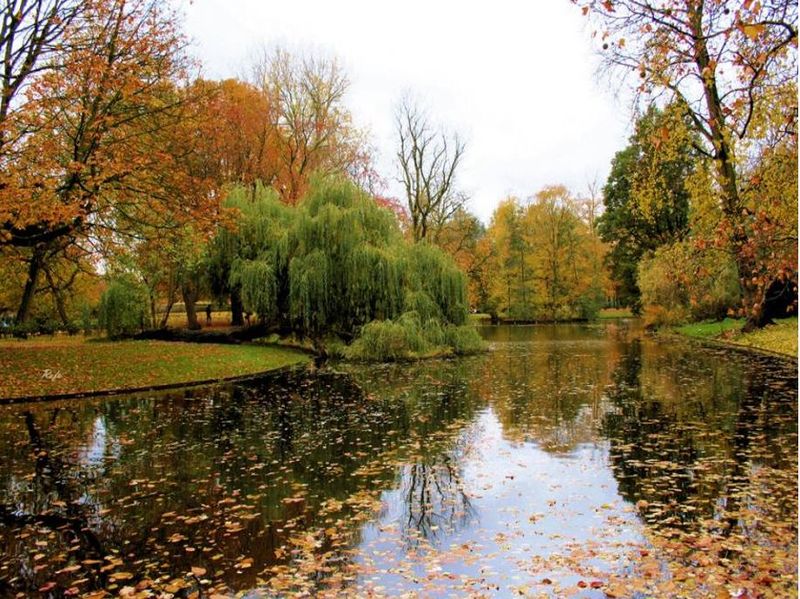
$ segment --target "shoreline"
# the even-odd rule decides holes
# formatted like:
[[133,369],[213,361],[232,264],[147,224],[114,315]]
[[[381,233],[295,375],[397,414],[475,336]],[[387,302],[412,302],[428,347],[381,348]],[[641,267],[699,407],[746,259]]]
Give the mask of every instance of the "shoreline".
[[299,362],[252,373],[201,380],[159,384],[128,388],[119,388],[83,391],[59,394],[23,396],[0,397],[0,406],[27,403],[34,403],[78,399],[104,397],[113,397],[121,395],[162,391],[186,388],[186,389],[220,384],[242,382],[257,379],[262,377],[286,373],[308,367],[308,363]]
[[34,341],[9,341],[0,343],[0,372],[4,373],[0,391],[0,405],[85,398],[204,386],[250,379],[307,365],[311,360],[307,354],[293,349],[245,344],[238,345],[129,341],[92,343],[85,339],[53,337]]
[[671,330],[658,330],[653,333],[654,336],[669,339],[678,339],[696,343],[702,345],[735,351],[742,353],[754,354],[776,358],[789,362],[797,363],[798,357],[794,355],[756,346],[744,344],[722,339],[714,338],[698,337],[684,334]]

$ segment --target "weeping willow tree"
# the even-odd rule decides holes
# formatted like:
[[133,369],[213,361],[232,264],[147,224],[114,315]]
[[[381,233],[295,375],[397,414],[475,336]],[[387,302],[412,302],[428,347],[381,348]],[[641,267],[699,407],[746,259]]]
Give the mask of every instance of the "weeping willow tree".
[[332,332],[346,338],[351,337],[361,325],[375,319],[391,318],[400,313],[403,306],[402,252],[405,245],[393,215],[376,204],[373,199],[346,180],[329,178],[315,180],[307,196],[297,209],[297,215],[287,235],[289,296],[289,309],[292,328],[313,338]]
[[277,270],[285,265],[280,255],[281,243],[285,243],[285,234],[294,216],[293,211],[282,203],[274,190],[258,183],[253,193],[252,188],[237,187],[232,189],[225,200],[225,208],[237,216],[232,228],[222,228],[208,246],[205,259],[212,289],[219,298],[229,295],[233,325],[244,325],[243,315],[244,309],[267,318],[275,318],[279,313],[277,305],[279,297],[283,297],[285,302],[286,291],[280,294],[279,284],[284,273]]
[[322,339],[333,334],[347,341],[353,340],[368,322],[396,320],[405,313],[412,312],[431,328],[463,325],[467,312],[466,278],[449,257],[435,247],[424,244],[411,245],[404,240],[393,214],[376,203],[373,198],[345,179],[328,177],[314,179],[307,195],[297,207],[284,206],[272,190],[260,187],[254,196],[237,189],[228,198],[228,205],[239,210],[240,222],[235,232],[225,233],[231,238],[217,242],[231,256],[228,283],[230,289],[239,289],[244,307],[257,315],[266,324],[292,331],[311,340],[323,352]]
[[451,259],[435,246],[422,242],[407,247],[404,257],[404,272],[406,279],[405,311],[417,311],[424,320],[433,318],[450,324],[461,325],[466,322],[468,301],[466,276],[455,265]]

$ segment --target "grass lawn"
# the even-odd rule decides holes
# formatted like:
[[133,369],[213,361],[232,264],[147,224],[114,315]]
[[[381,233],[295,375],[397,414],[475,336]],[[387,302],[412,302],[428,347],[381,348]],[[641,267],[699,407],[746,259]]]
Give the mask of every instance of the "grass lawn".
[[249,345],[226,345],[149,341],[124,341],[118,342],[90,340],[80,337],[55,336],[23,340],[0,340],[0,398],[47,395],[164,385],[253,374],[308,360],[308,355],[290,349]]
[[744,319],[726,319],[720,322],[704,322],[685,325],[674,329],[677,333],[691,337],[710,339],[774,352],[797,357],[798,353],[798,338],[797,317],[779,320],[773,325],[769,325],[762,329],[743,335],[740,330],[744,324]]
[[736,319],[726,318],[722,321],[707,321],[683,325],[675,328],[675,331],[686,336],[698,338],[717,338],[730,331],[734,333],[739,330],[744,326],[744,319]]
[[[219,327],[226,327],[230,325],[231,317],[231,312],[227,310],[212,311],[212,326],[216,328]],[[167,326],[174,328],[181,328],[187,325],[186,313],[182,311],[172,311],[168,317]],[[197,319],[203,328],[207,328],[205,306],[202,302],[197,309]],[[163,315],[158,313],[157,318],[159,322]]]
[[601,320],[610,320],[614,318],[633,318],[633,312],[631,312],[629,308],[604,308],[597,313],[597,317]]
[[470,313],[468,316],[468,323],[471,324],[476,325],[490,323],[491,321],[491,315],[486,313]]

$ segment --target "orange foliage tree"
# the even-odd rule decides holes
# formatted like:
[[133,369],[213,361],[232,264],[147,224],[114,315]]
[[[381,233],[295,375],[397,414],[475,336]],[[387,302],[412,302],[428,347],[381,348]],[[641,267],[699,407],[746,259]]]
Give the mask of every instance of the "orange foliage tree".
[[491,247],[485,238],[486,229],[477,217],[463,208],[458,208],[454,214],[435,231],[433,242],[439,247],[451,255],[461,270],[468,276],[468,293],[470,310],[486,310],[489,297],[489,280],[488,265],[491,258]]
[[0,147],[0,245],[26,249],[28,253],[27,279],[17,315],[18,321],[25,321],[46,258],[53,248],[81,240],[113,245],[144,225],[174,229],[192,221],[197,226],[216,220],[216,194],[204,192],[203,180],[180,166],[181,156],[170,133],[187,119],[187,95],[182,84],[191,66],[183,54],[184,40],[177,28],[177,17],[160,3],[143,0],[87,0],[76,3],[41,0],[19,4],[34,8],[5,16],[4,27],[16,24],[16,37],[8,32],[1,41],[6,71],[16,72],[20,81],[9,88],[19,100],[11,100],[0,115],[3,141]]
[[[758,255],[774,253],[776,248],[757,249],[754,245],[765,220],[757,215],[762,208],[759,189],[750,189],[752,162],[765,147],[787,143],[796,147],[797,93],[796,89],[797,3],[791,0],[731,2],[724,0],[573,0],[595,23],[607,66],[624,77],[635,76],[635,90],[651,100],[661,95],[680,100],[701,141],[696,149],[714,165],[715,185],[722,216],[718,233],[737,264],[749,328],[766,323],[768,292],[777,278],[786,278],[787,269],[796,296],[796,239],[781,250],[784,257],[768,269]],[[779,93],[787,99],[778,112],[765,109]],[[772,126],[765,132],[765,123],[772,118]]]

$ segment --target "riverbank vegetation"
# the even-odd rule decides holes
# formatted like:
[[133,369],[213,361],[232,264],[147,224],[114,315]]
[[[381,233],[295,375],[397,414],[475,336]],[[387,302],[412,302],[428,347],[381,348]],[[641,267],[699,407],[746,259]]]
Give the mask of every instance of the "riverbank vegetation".
[[745,319],[745,330],[762,327],[773,319],[797,313],[797,7],[789,3],[745,2],[734,10],[715,2],[690,4],[668,1],[655,6],[627,0],[608,2],[582,0],[577,3],[595,31],[606,68],[634,91],[636,107],[646,107],[627,148],[617,154],[604,193],[607,209],[600,224],[604,240],[613,245],[608,259],[623,294],[653,326],[735,315]]
[[87,340],[82,337],[57,336],[25,340],[0,340],[0,369],[4,374],[0,383],[0,399],[114,391],[216,380],[260,373],[309,361],[308,354],[282,348],[251,345],[227,345],[148,341],[113,342],[96,339]]
[[[210,323],[211,301],[230,309],[232,326],[257,325],[266,331],[306,337],[320,354],[328,353],[322,340],[332,337],[349,344],[367,323],[395,320],[412,311],[427,328],[440,327],[443,333],[435,346],[469,338],[459,351],[481,345],[476,331],[464,329],[468,308],[465,276],[447,254],[423,237],[405,238],[396,201],[380,197],[369,141],[354,124],[343,99],[350,82],[336,59],[324,56],[291,54],[277,47],[254,62],[250,80],[206,81],[194,75],[177,15],[159,3],[107,1],[95,3],[57,3],[51,12],[25,12],[26,24],[48,39],[3,40],[11,52],[29,52],[32,65],[22,67],[6,53],[6,66],[17,78],[5,81],[6,101],[23,83],[35,92],[11,101],[2,126],[14,133],[3,147],[13,171],[24,174],[3,186],[2,282],[3,332],[19,335],[100,328],[111,338],[128,337],[142,330],[168,326],[173,305],[181,298],[188,329],[202,328],[197,305],[202,298]],[[432,222],[443,223],[451,193],[445,185],[435,206],[416,204]],[[56,142],[48,145],[30,131],[46,131]],[[428,190],[439,169],[435,162],[428,174]],[[125,54],[113,50],[123,43]]]
[[[410,94],[400,99],[395,116],[396,172],[403,197],[387,197],[386,173],[378,173],[369,134],[356,123],[345,101],[350,80],[335,56],[272,48],[251,61],[248,77],[219,81],[203,79],[189,55],[178,16],[161,3],[106,1],[55,3],[52,11],[27,11],[22,17],[35,35],[0,40],[6,49],[0,127],[7,131],[0,152],[6,166],[0,197],[0,312],[4,335],[103,330],[111,339],[175,325],[175,306],[182,305],[182,326],[195,330],[211,324],[211,312],[230,314],[229,327],[261,326],[265,333],[302,336],[321,354],[371,335],[340,355],[396,357],[472,351],[480,346],[476,333],[463,329],[469,312],[517,322],[551,322],[594,319],[602,308],[629,308],[653,327],[738,316],[750,330],[797,311],[797,263],[796,11],[753,3],[734,15],[721,15],[706,6],[674,12],[667,2],[662,17],[640,13],[637,3],[578,2],[603,39],[609,66],[635,76],[634,128],[628,145],[615,156],[606,182],[578,192],[557,184],[501,200],[487,225],[472,214],[458,177],[470,148],[457,133],[446,129]],[[685,68],[703,85],[685,88]]]
[[727,318],[721,321],[707,321],[679,326],[673,329],[676,333],[690,337],[756,349],[791,356],[797,357],[798,345],[798,338],[797,317],[779,320],[760,329],[748,332],[741,332],[745,323],[743,319],[737,319]]

